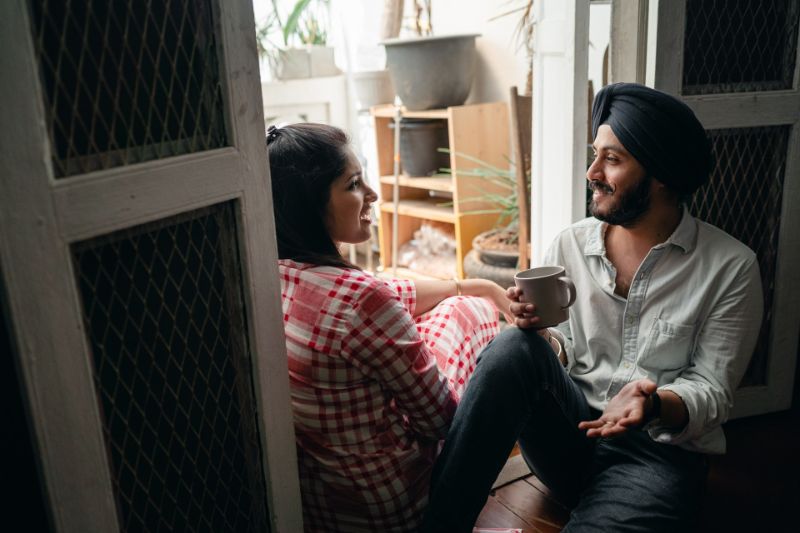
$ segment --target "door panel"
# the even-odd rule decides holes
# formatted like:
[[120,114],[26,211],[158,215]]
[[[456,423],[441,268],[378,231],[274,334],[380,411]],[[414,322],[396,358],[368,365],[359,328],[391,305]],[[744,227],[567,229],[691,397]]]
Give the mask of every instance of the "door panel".
[[40,77],[55,177],[59,178],[156,159],[228,146],[229,141],[225,125],[219,31],[214,30],[215,17],[211,0],[192,2],[133,2],[123,5],[100,0],[72,3],[37,1],[29,2],[33,40]]
[[758,254],[765,299],[765,313],[757,348],[736,398],[733,416],[744,416],[785,409],[790,407],[800,327],[800,272],[792,266],[800,259],[800,158],[798,127],[800,120],[800,93],[798,89],[798,33],[800,29],[800,0],[765,2],[702,0],[659,1],[650,3],[651,28],[656,30],[649,33],[648,84],[681,97],[693,109],[709,133],[717,163],[709,183],[695,194],[689,210],[749,245]]
[[252,11],[248,0],[160,0],[138,3],[15,0],[0,3],[0,120],[0,254],[12,333],[19,347],[15,355],[56,531],[122,531],[143,529],[301,531],[302,522],[280,305],[280,291]]
[[83,318],[92,354],[92,368],[121,527],[122,531],[267,531],[267,503],[255,409],[250,348],[247,338],[233,203],[224,203],[73,244],[74,270],[82,299]]

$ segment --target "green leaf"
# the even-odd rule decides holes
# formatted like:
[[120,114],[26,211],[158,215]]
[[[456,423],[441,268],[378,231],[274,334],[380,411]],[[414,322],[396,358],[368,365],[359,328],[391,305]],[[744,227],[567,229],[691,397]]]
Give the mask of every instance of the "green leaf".
[[290,35],[297,33],[299,26],[299,21],[300,17],[309,5],[312,0],[298,0],[287,20],[283,28],[284,40],[287,44]]

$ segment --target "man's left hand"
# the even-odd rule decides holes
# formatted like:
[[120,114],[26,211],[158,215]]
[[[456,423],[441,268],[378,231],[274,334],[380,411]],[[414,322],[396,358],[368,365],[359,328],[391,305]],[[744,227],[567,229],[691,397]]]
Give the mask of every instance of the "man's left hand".
[[630,428],[641,425],[645,418],[648,396],[656,390],[657,384],[647,379],[640,379],[626,384],[608,403],[602,415],[596,420],[580,422],[578,428],[587,431],[587,437],[612,437],[621,435]]

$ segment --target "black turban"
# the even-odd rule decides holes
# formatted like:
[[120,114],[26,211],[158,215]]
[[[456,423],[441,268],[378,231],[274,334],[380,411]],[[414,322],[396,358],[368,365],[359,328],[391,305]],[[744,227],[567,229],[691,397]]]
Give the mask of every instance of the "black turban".
[[675,97],[642,85],[630,83],[617,83],[604,87],[596,96],[592,111],[592,137],[596,138],[598,127],[607,123],[621,143],[652,176],[680,194],[691,194],[706,182],[713,165],[710,145],[704,129],[690,108]]

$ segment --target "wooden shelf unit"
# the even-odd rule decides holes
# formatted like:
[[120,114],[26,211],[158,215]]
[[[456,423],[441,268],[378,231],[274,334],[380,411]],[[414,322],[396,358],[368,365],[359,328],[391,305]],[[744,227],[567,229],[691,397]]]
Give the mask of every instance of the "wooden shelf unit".
[[[508,168],[510,155],[509,114],[506,102],[493,102],[422,111],[408,111],[401,108],[401,118],[419,118],[443,120],[447,122],[451,174],[417,177],[408,176],[401,172],[397,179],[399,188],[398,201],[398,246],[410,240],[424,222],[448,226],[455,233],[457,273],[459,278],[464,279],[463,261],[476,235],[493,227],[499,215],[493,213],[476,214],[470,212],[495,207],[488,201],[476,201],[474,197],[493,192],[508,193],[504,189],[481,178],[463,174],[480,166],[458,154],[476,158],[501,168]],[[394,169],[394,130],[388,126],[394,121],[396,108],[391,104],[371,108],[376,139],[381,201],[379,224],[379,244],[381,264],[386,272],[391,272],[392,260],[392,229],[395,206],[393,192],[395,182]],[[398,276],[409,271],[398,267]]]

